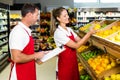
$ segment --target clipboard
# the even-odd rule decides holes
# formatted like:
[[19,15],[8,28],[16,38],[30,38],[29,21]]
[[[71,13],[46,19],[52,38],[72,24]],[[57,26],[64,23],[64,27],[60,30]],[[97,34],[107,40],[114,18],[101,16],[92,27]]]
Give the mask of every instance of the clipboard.
[[52,50],[48,53],[42,58],[38,61],[37,61],[39,65],[39,61],[42,62],[44,62],[54,57],[65,50],[66,49],[62,46],[58,47]]

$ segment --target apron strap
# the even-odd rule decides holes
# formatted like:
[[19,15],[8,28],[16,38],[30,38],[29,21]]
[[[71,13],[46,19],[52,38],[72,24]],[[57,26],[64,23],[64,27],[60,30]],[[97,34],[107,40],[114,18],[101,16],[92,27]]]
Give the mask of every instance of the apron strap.
[[29,36],[30,36],[28,32],[25,28],[23,28],[27,33]]
[[14,64],[13,60],[11,58],[7,59],[11,62],[11,68],[10,72],[9,79],[10,80],[11,76],[11,74]]

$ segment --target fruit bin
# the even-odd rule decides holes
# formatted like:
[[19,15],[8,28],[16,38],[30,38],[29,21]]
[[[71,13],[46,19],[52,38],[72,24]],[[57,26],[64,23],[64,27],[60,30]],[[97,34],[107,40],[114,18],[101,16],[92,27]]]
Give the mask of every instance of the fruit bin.
[[[106,56],[106,54],[103,54],[103,55],[99,55],[95,57],[94,59],[91,58],[91,59],[88,60],[88,63],[90,65],[90,67],[92,67],[93,74],[96,75],[97,80],[102,80],[103,77],[109,74],[110,72],[112,73],[113,71],[115,71],[115,69],[120,68],[120,66],[116,63],[116,60],[112,58],[109,56],[110,57]],[[93,62],[90,63],[90,61],[92,61],[93,60]],[[105,55],[105,56],[104,56]],[[108,57],[108,58],[107,57]]]
[[79,31],[82,31],[86,33],[90,30],[89,29],[92,25],[93,24],[99,24],[101,20],[95,20],[79,28]]
[[[107,71],[102,74],[103,76],[99,79],[102,80],[108,80],[106,79],[112,75],[113,78],[113,75],[118,74],[120,73],[120,66],[118,66],[111,69],[112,70]],[[117,77],[118,79],[107,79],[110,80],[120,80],[120,76],[120,75]],[[119,77],[119,78],[118,78],[118,77]]]
[[[90,53],[90,50],[94,50],[96,48],[94,46],[90,46],[88,50],[87,48],[87,50],[77,54],[78,57],[83,66],[89,74],[91,76],[92,80],[97,80],[95,75],[94,75],[92,70],[91,67],[90,68],[88,64],[81,54],[85,52],[86,55],[89,51]],[[89,57],[95,56],[96,54],[95,52],[95,55],[90,55]],[[88,56],[87,55],[87,57],[88,57]]]
[[98,47],[103,50],[107,53],[108,53],[119,59],[120,57],[120,45],[117,45],[112,42],[109,41],[99,37],[93,36],[91,38],[91,45]]
[[93,35],[95,36],[106,39],[106,38],[119,30],[120,30],[120,20],[118,20],[110,24],[106,27],[102,29],[101,29],[95,34]]
[[[90,55],[89,55],[89,59],[86,59],[81,52],[81,54],[78,54],[79,59],[80,57],[81,62],[87,70],[88,72],[91,76],[93,80],[103,80],[101,79],[109,73],[109,72],[113,72],[111,71],[120,67],[116,65],[118,64],[116,62],[115,64],[115,59],[114,59],[110,56],[106,56],[109,55],[102,52],[101,53],[97,50],[93,53],[91,54],[95,54],[94,53],[96,54],[92,56]],[[83,53],[88,54],[89,54],[89,52],[92,50],[89,50]],[[108,64],[104,65],[104,69],[102,65],[106,63],[103,63],[104,61]],[[100,70],[102,71],[98,74],[97,71],[101,71]],[[95,52],[97,51],[100,53]],[[93,48],[92,51],[94,50]],[[88,57],[87,55],[86,57]],[[95,64],[93,64],[94,62]],[[96,60],[96,63],[95,62]]]
[[[90,68],[88,64],[87,65],[83,57],[79,54],[77,54],[78,57],[81,63],[84,68],[88,73],[91,77],[92,79],[93,80],[97,80],[95,76]],[[80,74],[81,74],[81,73],[80,72]]]
[[100,27],[101,25],[100,29],[103,29],[114,22],[116,21],[114,20],[103,20],[101,21],[100,22]]
[[103,29],[114,22],[116,21],[114,20],[104,20],[100,21],[100,22],[96,24],[92,24],[93,29],[96,30],[102,30]]
[[78,68],[79,72],[80,80],[92,80],[92,78],[91,77],[83,66],[82,63],[81,64],[79,57],[78,60]]
[[102,29],[114,22],[116,21],[114,20],[97,20],[93,21],[89,23],[82,27],[81,26],[79,30],[84,31],[86,34],[89,30],[89,28],[93,26],[95,30]]
[[107,41],[108,39],[108,41],[113,43],[117,45],[120,45],[120,30],[116,32],[106,38]]

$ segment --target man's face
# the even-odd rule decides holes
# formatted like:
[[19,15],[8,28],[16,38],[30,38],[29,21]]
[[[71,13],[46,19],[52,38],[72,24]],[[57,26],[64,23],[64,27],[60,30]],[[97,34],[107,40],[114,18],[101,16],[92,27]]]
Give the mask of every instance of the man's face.
[[39,18],[39,10],[37,9],[36,8],[34,13],[32,13],[31,18],[31,23],[32,25],[36,23],[36,22]]

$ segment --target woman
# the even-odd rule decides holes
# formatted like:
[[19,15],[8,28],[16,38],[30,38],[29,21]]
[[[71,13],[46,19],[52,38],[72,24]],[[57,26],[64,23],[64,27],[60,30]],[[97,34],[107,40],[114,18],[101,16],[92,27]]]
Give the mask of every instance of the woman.
[[[80,47],[82,45],[86,43],[90,36],[94,33],[96,32],[92,29],[81,39],[77,36],[72,29],[66,26],[67,23],[68,25],[69,21],[69,17],[66,9],[62,7],[60,7],[58,8],[53,10],[52,15],[53,18],[51,31],[52,32],[54,33],[54,39],[57,46],[59,46],[63,45],[66,49],[66,50],[59,54],[58,57],[58,80],[79,80],[78,64],[77,62],[76,49]],[[56,26],[56,21],[58,24],[58,26]]]

